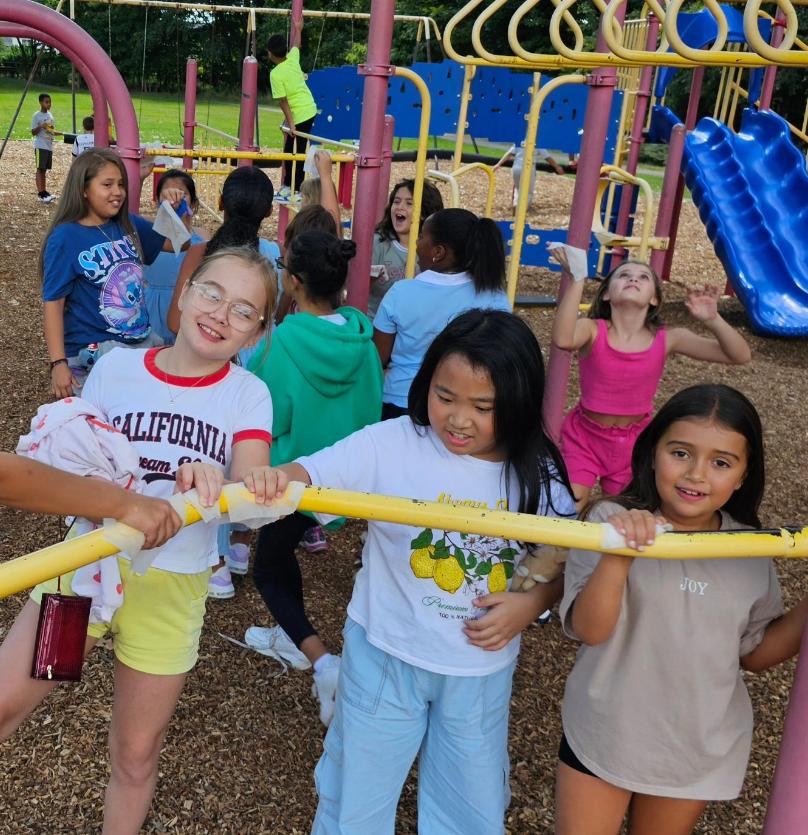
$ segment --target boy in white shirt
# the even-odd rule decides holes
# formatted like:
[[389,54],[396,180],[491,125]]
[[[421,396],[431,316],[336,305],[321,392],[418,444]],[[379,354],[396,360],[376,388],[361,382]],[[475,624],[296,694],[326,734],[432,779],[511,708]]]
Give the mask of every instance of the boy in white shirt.
[[84,133],[76,135],[73,145],[72,152],[73,157],[77,157],[85,151],[95,147],[94,136],[94,116],[88,116],[83,119],[82,124]]
[[54,136],[63,134],[54,131],[54,124],[53,115],[49,112],[51,107],[51,96],[45,93],[41,93],[38,98],[41,109],[33,114],[31,126],[36,162],[36,186],[38,194],[38,202],[49,203],[57,199],[57,195],[53,195],[48,192],[46,186],[47,171],[52,168],[52,153]]

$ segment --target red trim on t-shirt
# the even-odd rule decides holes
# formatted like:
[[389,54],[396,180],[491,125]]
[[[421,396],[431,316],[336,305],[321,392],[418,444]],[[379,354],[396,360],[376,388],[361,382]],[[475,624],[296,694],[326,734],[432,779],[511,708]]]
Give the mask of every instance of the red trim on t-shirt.
[[264,430],[252,429],[254,430],[245,430],[237,432],[233,435],[232,443],[235,444],[241,441],[252,440],[259,440],[267,442],[271,448],[272,440],[272,434]]
[[230,366],[229,361],[218,371],[202,377],[183,377],[170,375],[158,368],[156,364],[156,354],[170,346],[161,346],[147,350],[144,361],[147,371],[153,376],[159,380],[173,386],[184,387],[204,387],[212,385],[224,379],[229,372]]

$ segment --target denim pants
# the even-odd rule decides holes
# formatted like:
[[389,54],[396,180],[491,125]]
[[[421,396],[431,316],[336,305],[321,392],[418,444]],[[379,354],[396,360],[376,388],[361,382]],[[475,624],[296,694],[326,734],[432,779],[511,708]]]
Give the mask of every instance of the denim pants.
[[465,677],[444,675],[413,666],[369,644],[364,629],[349,617],[343,633],[344,642],[335,713],[324,742],[324,751],[315,772],[319,803],[311,835],[393,835],[396,809],[403,784],[417,755],[418,759],[418,831],[424,835],[501,835],[504,831],[504,813],[510,801],[508,753],[507,749],[509,705],[515,661],[500,672],[485,676]]

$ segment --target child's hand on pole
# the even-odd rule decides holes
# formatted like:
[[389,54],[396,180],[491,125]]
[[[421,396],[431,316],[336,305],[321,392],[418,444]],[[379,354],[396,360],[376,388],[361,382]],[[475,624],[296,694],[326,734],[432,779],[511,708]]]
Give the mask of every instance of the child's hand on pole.
[[186,492],[196,487],[200,503],[203,507],[212,507],[218,502],[224,482],[224,476],[221,470],[211,465],[200,462],[182,464],[176,471],[176,491]]
[[245,473],[243,479],[245,485],[250,492],[254,494],[256,503],[270,505],[277,498],[283,497],[289,483],[289,477],[283,470],[265,466],[252,468]]

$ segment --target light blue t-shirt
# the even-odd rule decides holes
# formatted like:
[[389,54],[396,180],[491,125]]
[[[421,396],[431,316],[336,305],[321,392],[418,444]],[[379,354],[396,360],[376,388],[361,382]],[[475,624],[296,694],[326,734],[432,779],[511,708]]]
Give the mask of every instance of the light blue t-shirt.
[[444,274],[428,270],[411,279],[396,282],[385,295],[373,322],[375,328],[382,332],[396,335],[384,384],[383,401],[406,408],[410,386],[432,341],[448,323],[462,313],[473,308],[494,309],[511,312],[511,307],[505,290],[477,294],[470,273]]
[[[277,243],[260,237],[259,242],[259,252],[271,261],[272,266],[276,273],[278,289],[278,302],[283,291],[282,286],[281,272],[277,267],[275,263],[276,259],[281,257],[281,252]],[[266,350],[266,335],[264,335],[254,347],[241,349],[238,354],[239,362],[245,369],[252,355]],[[271,333],[274,329],[274,310],[273,313],[273,320],[267,324],[267,333]]]

